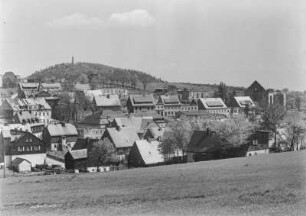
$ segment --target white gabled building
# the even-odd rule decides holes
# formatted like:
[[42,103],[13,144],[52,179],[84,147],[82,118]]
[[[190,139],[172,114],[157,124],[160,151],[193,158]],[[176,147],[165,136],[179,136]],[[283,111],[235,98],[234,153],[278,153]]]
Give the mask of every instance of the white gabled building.
[[232,101],[231,100],[230,106],[232,110],[232,114],[235,115],[237,115],[244,112],[248,108],[250,109],[255,107],[255,104],[252,99],[248,96],[235,96]]
[[221,98],[200,98],[198,101],[198,110],[204,110],[208,112],[208,113],[219,114],[223,114],[227,116],[231,115],[230,114],[230,108],[227,107]]

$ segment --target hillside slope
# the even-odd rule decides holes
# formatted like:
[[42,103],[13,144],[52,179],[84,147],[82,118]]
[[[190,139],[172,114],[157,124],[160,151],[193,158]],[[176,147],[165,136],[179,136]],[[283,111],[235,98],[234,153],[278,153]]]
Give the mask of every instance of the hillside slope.
[[149,168],[143,168],[105,173],[59,175],[53,176],[21,177],[1,179],[2,206],[1,210],[3,215],[103,215],[213,215],[304,215],[306,208],[306,151],[266,155],[247,158],[240,158],[165,166]]
[[85,83],[89,83],[93,82],[100,83],[116,83],[121,85],[139,87],[143,86],[143,81],[150,83],[162,83],[162,81],[149,74],[140,71],[125,69],[116,68],[114,67],[101,64],[78,62],[80,63],[73,64],[63,63],[48,67],[39,71],[37,71],[29,76],[28,79],[41,80],[47,82],[58,82],[62,81],[70,83],[74,83],[78,82]]
[[[47,82],[58,82],[62,81],[69,84],[76,83],[76,82],[87,83],[96,82],[104,84],[111,83],[115,85],[128,87],[140,89],[144,89],[143,83],[145,80],[146,84],[146,90],[152,92],[153,92],[155,88],[161,88],[168,87],[169,89],[173,89],[173,87],[180,89],[186,88],[195,90],[206,91],[211,97],[218,88],[217,84],[198,84],[178,82],[170,82],[164,81],[153,76],[149,74],[136,70],[122,69],[114,67],[101,64],[93,63],[88,63],[80,62],[73,65],[66,63],[59,64],[52,66],[46,68],[35,72],[28,77],[27,79],[40,80]],[[228,86],[229,91],[242,91],[245,89],[242,87],[234,87]]]

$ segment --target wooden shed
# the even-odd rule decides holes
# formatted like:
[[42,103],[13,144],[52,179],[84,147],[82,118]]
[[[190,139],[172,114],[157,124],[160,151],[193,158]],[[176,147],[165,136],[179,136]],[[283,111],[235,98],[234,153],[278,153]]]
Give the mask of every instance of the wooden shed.
[[27,172],[31,171],[31,164],[28,160],[21,158],[18,157],[16,158],[12,161],[12,167],[13,171],[20,172]]
[[87,170],[87,149],[82,149],[80,150],[68,151],[65,156],[65,165],[66,169],[81,170]]

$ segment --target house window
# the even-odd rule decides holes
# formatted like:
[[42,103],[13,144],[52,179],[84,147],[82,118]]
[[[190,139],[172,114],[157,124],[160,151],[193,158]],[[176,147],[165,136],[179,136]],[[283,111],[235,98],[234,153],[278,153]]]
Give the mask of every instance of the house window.
[[23,148],[22,150],[22,147],[18,147],[17,150],[18,152],[22,152]]

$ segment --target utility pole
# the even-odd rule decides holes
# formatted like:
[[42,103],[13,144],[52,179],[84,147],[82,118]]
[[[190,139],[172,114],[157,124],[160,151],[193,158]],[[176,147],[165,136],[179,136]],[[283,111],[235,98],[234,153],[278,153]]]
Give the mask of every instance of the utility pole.
[[[5,156],[5,143],[3,138],[3,158],[4,162],[3,165],[4,163],[3,172],[3,178],[7,177],[6,176],[5,169],[6,169]],[[3,134],[2,135],[3,137]]]

